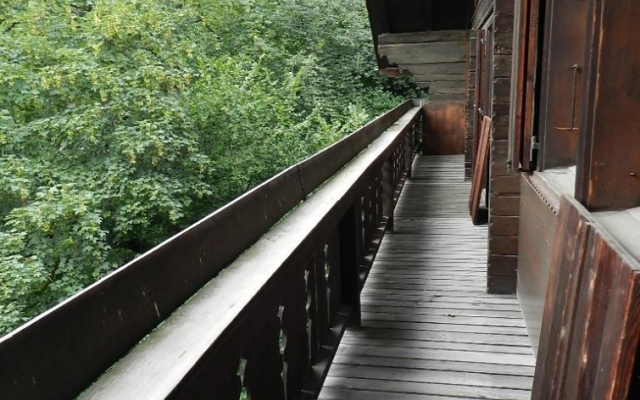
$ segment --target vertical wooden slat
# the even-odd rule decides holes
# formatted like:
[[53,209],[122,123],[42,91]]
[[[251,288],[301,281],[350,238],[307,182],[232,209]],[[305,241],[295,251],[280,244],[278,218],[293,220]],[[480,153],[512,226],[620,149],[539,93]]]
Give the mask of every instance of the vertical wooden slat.
[[566,380],[563,392],[559,394],[559,398],[568,399],[586,399],[592,392],[598,370],[598,358],[605,327],[606,307],[601,306],[609,303],[609,294],[615,272],[615,256],[610,252],[602,238],[596,235],[591,235],[587,247],[589,253],[586,257],[584,268],[578,294],[579,298],[576,313],[576,325],[570,343]]
[[285,400],[283,383],[281,375],[283,364],[282,356],[280,350],[280,342],[281,324],[277,314],[277,310],[273,309],[273,314],[261,331],[256,334],[254,340],[246,352],[246,356],[247,362],[244,377],[244,383],[251,400]]
[[387,218],[387,228],[389,231],[393,231],[393,197],[395,189],[394,178],[393,157],[384,163],[382,170],[383,193],[382,200],[382,210],[383,216]]
[[291,286],[289,291],[283,302],[284,306],[284,310],[282,320],[285,336],[284,358],[286,365],[285,377],[286,382],[287,398],[293,398],[302,390],[303,384],[303,380],[310,367],[309,358],[309,334],[307,330],[307,311],[306,306],[308,298],[304,276],[306,272],[301,268],[291,281]]
[[315,270],[316,267],[315,258],[312,258],[307,266],[307,294],[308,298],[307,303],[308,325],[309,347],[309,357],[311,365],[315,362],[320,346],[320,339],[318,335],[318,329],[317,290],[317,282],[316,284],[317,276]]
[[316,306],[317,310],[316,315],[316,325],[318,332],[318,337],[321,345],[329,328],[329,318],[327,292],[326,269],[325,271],[327,259],[324,246],[315,254],[316,294]]
[[362,229],[361,226],[361,209],[357,201],[347,212],[339,223],[339,238],[340,268],[342,287],[342,291],[341,295],[344,302],[350,306],[352,311],[350,322],[351,326],[359,326],[361,321],[360,300],[360,280],[359,269],[362,251],[361,242]]
[[329,237],[328,244],[327,258],[329,266],[328,282],[329,298],[329,312],[332,319],[338,311],[339,307],[342,302],[341,291],[341,272],[340,257],[339,234],[336,228]]
[[382,221],[384,216],[383,211],[382,196],[384,195],[383,190],[383,182],[382,171],[375,176],[375,195],[374,199],[375,205],[375,220],[374,227],[378,227]]
[[[532,392],[532,400],[552,400],[559,383],[559,374],[563,369],[562,365],[564,361],[560,353],[566,345],[566,340],[571,334],[572,325],[564,321],[571,321],[573,314],[573,309],[567,311],[568,307],[575,307],[573,294],[570,290],[575,290],[578,274],[584,260],[585,247],[590,231],[590,226],[582,218],[579,212],[571,206],[570,202],[563,198],[560,208],[559,225],[554,242],[554,247],[553,251],[540,340],[540,345],[536,362],[536,372]],[[564,327],[565,332],[561,333]]]
[[607,315],[604,323],[605,329],[599,356],[599,368],[592,396],[593,399],[614,400],[633,400],[627,396],[629,389],[640,337],[640,274],[638,270],[621,260],[611,287],[610,301],[607,307]]

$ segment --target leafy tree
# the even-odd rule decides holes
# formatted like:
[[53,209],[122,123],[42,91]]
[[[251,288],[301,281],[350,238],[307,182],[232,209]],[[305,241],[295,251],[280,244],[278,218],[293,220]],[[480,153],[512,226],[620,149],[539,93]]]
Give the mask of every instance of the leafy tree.
[[309,0],[0,0],[0,334],[5,333],[59,302],[282,169],[329,144],[415,92],[411,83],[393,84],[377,75],[364,4],[360,1]]

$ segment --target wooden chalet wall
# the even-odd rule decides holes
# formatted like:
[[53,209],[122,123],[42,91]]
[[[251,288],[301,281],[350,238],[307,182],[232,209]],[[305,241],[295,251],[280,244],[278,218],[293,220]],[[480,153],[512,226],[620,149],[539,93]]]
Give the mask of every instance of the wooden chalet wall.
[[637,22],[640,18],[640,3],[634,0],[515,0],[520,22],[528,25],[518,31],[514,42],[524,47],[515,52],[514,65],[518,75],[513,82],[511,118],[511,165],[522,169],[519,236],[518,293],[527,327],[538,356],[532,400],[619,400],[640,398],[640,316],[640,159],[638,150],[640,145],[640,87],[637,82],[640,65],[640,48],[637,44]]
[[[476,99],[489,93],[490,104],[483,104],[482,114],[492,118],[488,188],[489,228],[488,289],[489,293],[515,293],[517,284],[517,268],[519,213],[520,177],[518,173],[509,170],[508,163],[509,110],[511,85],[511,63],[513,43],[514,0],[483,0],[478,3],[473,20],[473,35],[482,30],[487,32],[485,43],[492,47],[486,51],[485,69],[489,68],[484,79],[490,80],[489,84],[475,89]],[[474,71],[478,71],[477,64],[483,61],[481,55],[477,54],[476,68],[470,67]],[[476,110],[471,111],[476,119],[480,117]]]
[[[532,400],[582,400],[637,399],[637,393],[632,392],[637,382],[637,352],[640,335],[640,265],[638,258],[637,239],[640,228],[640,220],[631,225],[621,224],[621,220],[637,219],[631,212],[590,213],[571,196],[562,196],[557,233],[553,242],[553,252],[550,262],[549,281],[532,395]],[[620,233],[621,226],[628,228]],[[634,253],[626,250],[635,248]]]
[[420,87],[429,89],[429,102],[423,106],[426,118],[424,154],[439,155],[463,154],[465,150],[465,136],[468,70],[468,52],[469,30],[447,30],[437,31],[378,35],[378,54],[388,63],[397,66],[396,74],[414,76]]
[[465,102],[467,86],[468,30],[448,30],[397,34],[383,34],[378,37],[378,52],[382,58],[399,68],[400,73],[414,76],[421,88],[428,88],[431,101],[454,101]]

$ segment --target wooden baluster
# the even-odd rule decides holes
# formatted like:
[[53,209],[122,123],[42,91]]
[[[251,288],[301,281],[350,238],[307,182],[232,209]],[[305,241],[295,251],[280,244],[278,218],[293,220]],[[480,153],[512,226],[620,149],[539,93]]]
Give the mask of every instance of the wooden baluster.
[[396,178],[395,187],[397,187],[400,182],[402,175],[402,174],[404,167],[404,160],[403,156],[402,145],[400,145],[397,149],[396,151],[397,155],[396,174]]
[[[226,376],[222,378],[209,395],[215,394],[216,398],[223,400],[238,400],[242,391],[242,382],[241,378],[238,374],[240,359],[236,363],[231,366]],[[204,397],[202,393],[197,397],[201,398]]]
[[360,276],[359,271],[362,249],[361,245],[362,241],[361,237],[362,233],[361,220],[362,211],[360,207],[360,202],[356,201],[354,205],[348,210],[339,223],[339,243],[340,265],[340,274],[342,286],[341,295],[343,302],[351,306],[352,315],[349,323],[353,326],[360,326],[361,321],[360,298]]
[[395,185],[393,183],[392,159],[389,159],[384,163],[382,171],[383,177],[383,192],[382,201],[383,211],[383,215],[388,218],[387,229],[389,231],[393,231],[393,197],[395,189]]
[[316,265],[314,256],[307,266],[307,294],[308,298],[307,303],[308,330],[309,342],[309,355],[310,363],[312,366],[317,357],[318,352],[320,348],[320,341],[318,335],[318,318],[317,311],[316,282],[317,276],[315,271]]
[[[240,358],[225,367],[209,364],[207,370],[204,374],[200,374],[193,379],[191,379],[179,388],[170,398],[177,398],[181,399],[194,400],[206,398],[213,398],[223,400],[239,400],[243,388],[242,381],[242,371],[240,371]],[[217,373],[212,372],[211,369],[216,369]],[[220,374],[220,370],[225,371]],[[205,380],[202,376],[206,376]]]
[[246,351],[245,357],[247,361],[244,376],[244,384],[247,389],[251,400],[284,400],[285,398],[282,378],[283,360],[280,348],[281,330],[281,324],[277,309],[272,309],[273,314],[260,331],[256,333],[254,340]]
[[383,206],[382,202],[383,194],[383,175],[381,170],[376,177],[376,197],[375,201],[376,205],[376,213],[377,217],[376,228],[378,228],[382,222],[384,216],[383,213]]
[[412,166],[413,148],[414,140],[413,133],[415,129],[415,125],[410,128],[410,129],[407,133],[404,143],[404,147],[405,161],[404,167],[407,172],[407,179],[412,179]]
[[377,188],[376,186],[375,179],[373,179],[369,188],[370,210],[369,233],[369,240],[366,247],[370,248],[372,243],[375,238],[375,234],[377,226],[376,209],[377,208],[376,199]]
[[364,223],[365,231],[365,249],[369,249],[368,248],[372,240],[372,223],[374,210],[373,203],[374,200],[373,195],[374,192],[372,183],[368,185],[365,195],[365,202],[366,206],[364,210],[365,210],[365,225]]
[[290,290],[283,303],[284,307],[282,318],[282,324],[285,335],[284,351],[283,352],[285,364],[284,377],[287,394],[287,399],[292,399],[298,396],[303,387],[303,379],[310,368],[309,351],[309,339],[307,327],[308,318],[307,315],[307,302],[308,298],[305,277],[306,270],[300,269],[292,279]]
[[317,316],[316,325],[318,332],[318,337],[320,345],[323,343],[329,329],[329,317],[327,292],[326,269],[326,259],[325,246],[323,245],[321,250],[316,253],[315,257],[316,289],[316,306],[317,310],[316,315]]
[[339,237],[338,230],[334,230],[330,236],[328,242],[327,254],[328,270],[327,280],[328,292],[328,303],[330,319],[333,319],[337,312],[342,301],[341,292],[341,273],[340,258]]
[[[366,214],[365,210],[366,206],[366,192],[360,196],[360,203],[359,210],[361,218],[360,219],[359,228],[361,231],[359,236],[360,244],[360,249],[365,249],[367,245],[366,240]],[[364,257],[363,252],[359,252],[360,256]],[[360,259],[359,262],[363,262]]]

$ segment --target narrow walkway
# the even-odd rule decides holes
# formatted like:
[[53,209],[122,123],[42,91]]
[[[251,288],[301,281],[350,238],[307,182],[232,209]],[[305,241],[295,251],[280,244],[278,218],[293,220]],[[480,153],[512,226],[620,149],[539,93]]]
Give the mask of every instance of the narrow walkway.
[[412,400],[435,399],[482,399],[529,400],[535,364],[516,296],[495,296],[486,294],[487,227],[473,227],[468,216],[468,200],[470,184],[463,181],[464,159],[460,156],[430,156],[417,158],[414,170],[414,178],[407,182],[395,212],[395,231],[386,235],[362,293],[362,328],[347,330],[341,343],[320,395],[320,399]]

